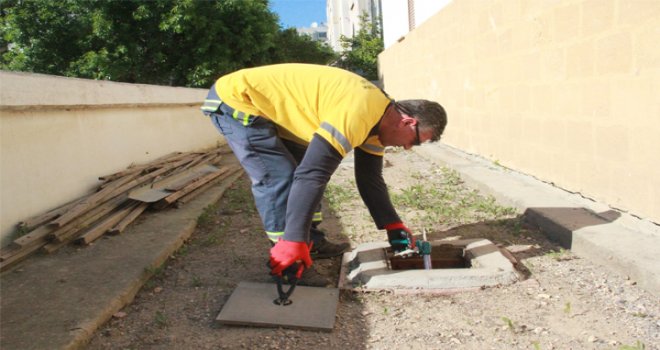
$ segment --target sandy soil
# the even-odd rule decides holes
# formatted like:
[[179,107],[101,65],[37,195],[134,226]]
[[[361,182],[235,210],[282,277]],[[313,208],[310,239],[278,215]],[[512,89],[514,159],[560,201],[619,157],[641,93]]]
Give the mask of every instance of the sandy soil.
[[[519,260],[521,281],[512,285],[450,294],[404,295],[390,291],[368,292],[342,292],[332,333],[284,329],[255,328],[218,325],[213,321],[239,281],[270,282],[265,266],[269,246],[252,202],[248,179],[241,177],[219,203],[200,216],[198,228],[191,238],[156,274],[144,287],[135,300],[98,331],[88,349],[359,349],[660,349],[660,303],[657,299],[637,286],[635,282],[560,249],[511,209],[499,206],[494,200],[464,186],[456,173],[425,160],[413,152],[394,150],[386,155],[387,164],[384,173],[400,215],[415,232],[427,229],[431,239],[462,238],[485,238],[512,249]],[[349,241],[353,246],[364,242],[385,240],[385,233],[376,229],[355,188],[352,162],[349,157],[340,166],[326,192],[324,229],[333,240]],[[339,271],[339,258],[314,262],[318,271],[336,281]]]

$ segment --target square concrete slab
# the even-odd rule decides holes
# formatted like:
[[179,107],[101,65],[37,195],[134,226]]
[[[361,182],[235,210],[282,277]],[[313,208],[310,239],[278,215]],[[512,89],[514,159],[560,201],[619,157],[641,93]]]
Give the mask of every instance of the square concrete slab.
[[272,302],[278,297],[275,283],[240,282],[215,320],[221,324],[236,325],[244,325],[264,327],[281,327],[314,330],[332,331],[334,325],[339,296],[339,288],[326,288],[297,286],[290,299],[294,302],[287,306],[276,305]]

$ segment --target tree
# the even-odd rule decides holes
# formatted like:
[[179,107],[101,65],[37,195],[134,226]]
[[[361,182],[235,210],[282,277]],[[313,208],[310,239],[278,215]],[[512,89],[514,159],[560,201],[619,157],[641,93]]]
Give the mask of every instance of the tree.
[[288,28],[290,29],[280,30],[275,40],[275,44],[272,50],[272,61],[278,63],[283,62],[310,63],[327,64],[337,59],[337,55],[328,45],[312,40],[307,34],[300,35],[295,28]]
[[328,51],[309,40],[280,29],[277,16],[268,9],[268,0],[215,0],[211,1],[169,0],[98,1],[93,0],[4,0],[0,6],[2,17],[0,32],[2,46],[0,68],[14,70],[137,83],[201,87],[209,87],[218,76],[242,68],[287,61],[326,63]]
[[378,59],[378,54],[383,51],[384,47],[380,27],[377,23],[372,22],[365,11],[360,17],[360,30],[351,38],[341,35],[340,40],[342,48],[341,57],[339,62],[339,66],[357,73],[370,80],[378,80],[378,69],[377,65]]

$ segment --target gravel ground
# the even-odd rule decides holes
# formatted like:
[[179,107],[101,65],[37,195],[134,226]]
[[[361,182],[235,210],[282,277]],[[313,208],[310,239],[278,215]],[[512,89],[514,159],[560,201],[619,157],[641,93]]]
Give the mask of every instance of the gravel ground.
[[[427,229],[431,239],[486,238],[511,249],[520,263],[520,282],[510,285],[452,294],[406,294],[399,291],[357,292],[345,291],[341,294],[334,331],[329,333],[286,329],[255,328],[218,325],[213,321],[239,281],[270,281],[263,264],[267,261],[269,247],[252,202],[247,178],[241,178],[217,205],[209,207],[199,220],[198,228],[191,238],[156,274],[144,287],[133,302],[99,330],[89,345],[90,349],[307,349],[315,347],[325,349],[616,349],[660,349],[660,301],[637,286],[634,280],[613,273],[554,245],[512,209],[499,206],[494,200],[464,186],[456,173],[424,160],[417,153],[394,150],[387,154],[384,172],[394,203],[405,222],[416,232]],[[322,227],[334,241],[349,241],[352,245],[385,239],[385,233],[376,229],[355,189],[351,158],[340,165],[326,192],[325,220]],[[339,258],[315,261],[315,269],[336,282],[339,271]]]

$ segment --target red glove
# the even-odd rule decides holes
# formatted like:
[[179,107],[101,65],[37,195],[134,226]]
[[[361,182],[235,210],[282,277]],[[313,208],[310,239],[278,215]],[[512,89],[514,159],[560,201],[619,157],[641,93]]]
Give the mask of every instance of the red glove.
[[402,251],[408,249],[415,249],[415,239],[410,229],[405,226],[402,222],[394,222],[396,223],[391,223],[384,226],[387,231],[388,239],[390,244],[395,251],[396,252]]
[[310,254],[312,243],[308,245],[304,242],[297,242],[280,240],[270,249],[270,260],[271,274],[281,276],[283,271],[290,266],[297,262],[300,262],[300,266],[295,277],[300,278],[305,268],[309,268],[312,264],[312,260]]

